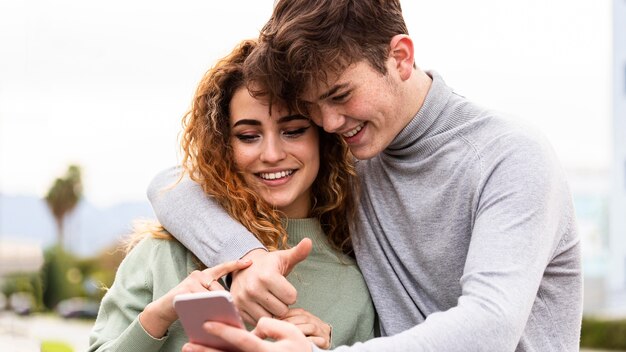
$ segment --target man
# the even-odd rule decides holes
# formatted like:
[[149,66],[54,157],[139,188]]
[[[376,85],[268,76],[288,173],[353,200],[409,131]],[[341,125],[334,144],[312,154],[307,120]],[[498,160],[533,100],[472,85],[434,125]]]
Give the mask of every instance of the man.
[[[580,246],[567,184],[552,150],[542,137],[472,103],[452,91],[436,73],[423,71],[415,66],[414,41],[408,36],[398,0],[284,0],[277,2],[272,16],[261,32],[259,46],[246,63],[249,75],[267,89],[260,93],[294,102],[293,109],[305,110],[325,131],[342,134],[356,158],[361,183],[360,205],[353,238],[355,254],[369,288],[380,319],[381,338],[336,350],[375,351],[569,351],[578,349],[582,301]],[[203,242],[211,247],[198,255],[208,265],[240,257],[251,259],[254,265],[233,276],[231,288],[240,309],[249,321],[259,321],[254,333],[239,331],[217,323],[206,324],[206,330],[237,343],[245,351],[308,351],[314,348],[297,330],[268,316],[281,317],[297,295],[280,277],[295,263],[280,252],[266,253],[252,236],[228,218],[189,181],[164,194],[156,191],[174,180],[172,175],[160,175],[149,190],[160,221],[190,249]],[[185,345],[191,351],[212,351],[201,346]],[[276,342],[261,340],[271,336]]]

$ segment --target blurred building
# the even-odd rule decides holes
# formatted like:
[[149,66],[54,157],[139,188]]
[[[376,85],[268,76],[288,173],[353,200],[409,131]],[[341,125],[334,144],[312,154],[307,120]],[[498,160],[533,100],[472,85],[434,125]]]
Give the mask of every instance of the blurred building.
[[579,170],[568,170],[568,181],[572,190],[579,232],[581,238],[584,281],[584,313],[589,314],[602,314],[606,311],[609,298],[607,287],[607,277],[609,270],[610,249],[609,244],[609,189],[610,179],[608,170]]
[[611,291],[626,292],[626,0],[613,0],[613,7],[613,125],[612,129],[614,146],[612,178],[610,197],[609,247],[611,252],[609,264],[608,287]]
[[626,0],[613,0],[613,63],[610,74],[613,79],[612,95],[613,119],[612,130],[613,152],[610,170],[570,170],[568,177],[573,194],[578,226],[581,235],[584,277],[584,314],[622,317],[626,316],[626,26]]
[[42,266],[44,261],[43,252],[39,244],[31,242],[14,240],[9,240],[2,238],[0,241],[0,281],[4,275],[15,273],[24,273],[37,272]]

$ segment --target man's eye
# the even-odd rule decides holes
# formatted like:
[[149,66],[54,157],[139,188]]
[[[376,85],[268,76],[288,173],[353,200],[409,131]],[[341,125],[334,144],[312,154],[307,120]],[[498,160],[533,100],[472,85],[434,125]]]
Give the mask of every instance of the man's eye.
[[285,136],[292,138],[298,137],[299,136],[305,133],[308,128],[310,128],[310,126],[300,128],[291,130],[287,130],[283,132]]
[[236,138],[245,143],[251,143],[257,140],[260,137],[257,135],[243,134],[239,134],[235,136],[237,137]]
[[332,100],[335,102],[341,102],[346,100],[350,94],[350,92],[348,92],[338,95],[332,97]]

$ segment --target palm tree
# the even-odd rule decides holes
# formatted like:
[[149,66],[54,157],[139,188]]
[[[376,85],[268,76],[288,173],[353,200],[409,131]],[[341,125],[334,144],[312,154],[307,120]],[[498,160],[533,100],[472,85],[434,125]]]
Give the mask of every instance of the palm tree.
[[82,196],[83,189],[82,184],[80,167],[76,165],[70,165],[65,176],[56,179],[45,197],[46,202],[55,220],[57,228],[57,237],[58,245],[63,247],[64,227],[64,220],[75,208]]

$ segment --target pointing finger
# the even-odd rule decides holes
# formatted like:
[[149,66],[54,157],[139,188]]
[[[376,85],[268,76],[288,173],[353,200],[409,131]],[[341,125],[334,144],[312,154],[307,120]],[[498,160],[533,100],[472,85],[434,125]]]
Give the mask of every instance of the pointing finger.
[[235,261],[231,261],[219,264],[213,267],[203,270],[203,274],[209,274],[211,277],[211,279],[217,279],[222,277],[234,271],[244,269],[250,266],[253,262],[248,259],[242,259]]

